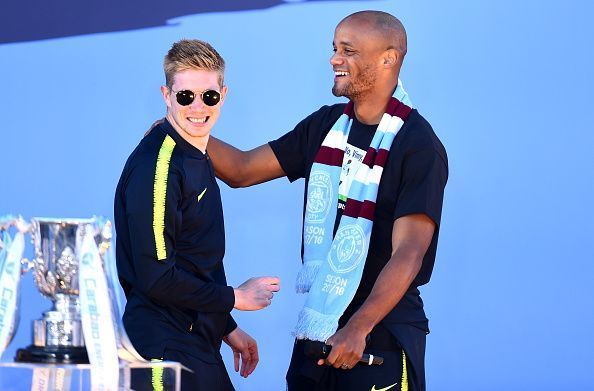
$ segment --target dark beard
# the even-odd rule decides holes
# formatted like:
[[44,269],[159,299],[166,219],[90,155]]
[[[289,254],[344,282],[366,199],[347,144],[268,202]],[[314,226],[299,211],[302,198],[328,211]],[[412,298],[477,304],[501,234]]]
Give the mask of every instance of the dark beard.
[[332,92],[334,96],[339,97],[344,96],[350,99],[351,99],[352,95],[356,94],[351,83],[350,83],[345,86],[339,89],[336,85],[332,87]]
[[333,86],[332,91],[333,95],[337,97],[344,96],[351,100],[354,100],[361,97],[367,91],[373,88],[375,84],[377,79],[376,74],[371,65],[369,65],[362,69],[359,78],[353,82],[350,82],[340,88],[335,85]]

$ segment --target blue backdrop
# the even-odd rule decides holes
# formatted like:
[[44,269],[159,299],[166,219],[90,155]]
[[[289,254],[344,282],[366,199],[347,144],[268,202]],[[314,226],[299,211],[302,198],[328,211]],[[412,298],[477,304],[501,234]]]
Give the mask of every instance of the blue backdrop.
[[[173,42],[184,37],[209,40],[227,60],[229,95],[214,134],[243,149],[253,148],[290,130],[299,120],[323,104],[339,101],[331,95],[332,74],[329,62],[334,25],[347,14],[364,9],[382,9],[400,17],[409,33],[409,46],[402,77],[415,104],[433,126],[448,150],[450,165],[438,255],[432,282],[422,289],[432,332],[428,337],[427,376],[429,390],[594,390],[594,251],[590,242],[594,236],[594,139],[592,21],[594,7],[590,1],[515,1],[479,2],[459,1],[221,1],[215,6],[164,6],[166,2],[138,1],[127,8],[112,0],[84,9],[79,1],[36,2],[11,0],[3,3],[0,37],[0,71],[2,82],[0,144],[3,167],[0,182],[0,212],[36,216],[88,217],[94,214],[112,216],[113,193],[124,161],[152,122],[166,113],[158,87],[163,83],[162,58]],[[261,364],[249,379],[231,375],[238,390],[282,390],[293,341],[290,333],[303,298],[292,292],[299,261],[303,180],[291,185],[283,179],[252,188],[233,190],[221,184],[226,220],[228,247],[225,261],[229,282],[235,286],[251,276],[274,274],[282,278],[282,291],[267,310],[254,313],[233,313],[241,326],[259,341]],[[30,323],[50,305],[34,288],[30,274],[24,278],[20,329],[2,360],[11,360],[16,349],[30,343]],[[6,378],[0,370],[0,390],[20,389],[24,379]],[[230,350],[222,348],[229,369],[233,366]]]

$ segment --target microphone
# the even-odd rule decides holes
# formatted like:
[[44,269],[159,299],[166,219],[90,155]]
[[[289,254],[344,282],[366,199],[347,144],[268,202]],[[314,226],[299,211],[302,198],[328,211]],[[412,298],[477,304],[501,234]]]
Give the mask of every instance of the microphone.
[[[320,359],[326,359],[330,353],[332,346],[319,341],[304,340],[304,353],[309,357],[317,360]],[[382,365],[384,361],[383,357],[378,356],[371,354],[364,353],[359,361],[359,363],[370,365]]]

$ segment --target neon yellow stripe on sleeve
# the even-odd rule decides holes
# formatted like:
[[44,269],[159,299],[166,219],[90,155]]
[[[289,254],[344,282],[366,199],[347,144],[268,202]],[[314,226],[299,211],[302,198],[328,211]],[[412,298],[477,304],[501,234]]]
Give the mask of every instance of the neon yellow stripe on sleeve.
[[403,349],[402,351],[402,372],[401,387],[401,391],[408,391],[408,385],[407,364],[406,354],[405,353]]
[[[153,390],[156,391],[164,391],[163,376],[163,367],[152,367],[152,382]],[[151,359],[151,362],[161,362],[164,360],[158,359]]]
[[174,140],[167,134],[164,140],[159,151],[157,159],[155,174],[153,194],[153,228],[155,240],[157,257],[159,261],[166,259],[166,248],[164,235],[165,215],[165,208],[167,185],[171,155],[176,144]]

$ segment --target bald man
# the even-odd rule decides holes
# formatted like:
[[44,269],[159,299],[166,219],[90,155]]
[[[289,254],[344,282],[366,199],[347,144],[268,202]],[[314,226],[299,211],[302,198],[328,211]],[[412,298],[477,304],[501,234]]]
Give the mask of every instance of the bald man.
[[[427,121],[412,106],[411,100],[399,81],[399,74],[407,49],[406,31],[399,20],[386,12],[364,11],[347,16],[336,27],[333,43],[334,53],[330,60],[335,76],[332,91],[335,96],[348,98],[349,103],[324,106],[303,120],[291,131],[274,141],[244,152],[211,137],[208,148],[217,175],[231,187],[244,187],[285,176],[292,182],[299,178],[305,178],[305,195],[302,250],[304,266],[298,277],[297,290],[309,293],[304,307],[299,314],[295,335],[297,336],[287,377],[288,390],[425,390],[424,360],[425,337],[429,330],[418,288],[429,281],[434,265],[444,190],[448,175],[447,155],[443,146]],[[383,357],[384,365],[369,365],[360,361],[364,353]],[[320,344],[312,341],[321,341],[332,347],[325,360],[320,355]]]

